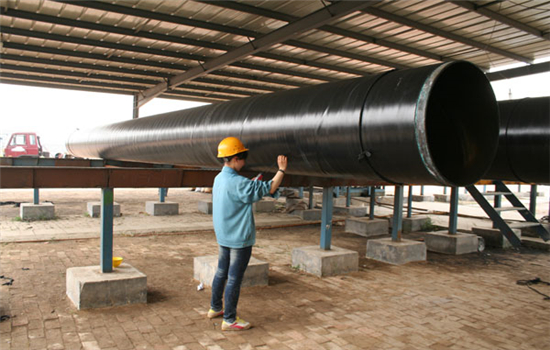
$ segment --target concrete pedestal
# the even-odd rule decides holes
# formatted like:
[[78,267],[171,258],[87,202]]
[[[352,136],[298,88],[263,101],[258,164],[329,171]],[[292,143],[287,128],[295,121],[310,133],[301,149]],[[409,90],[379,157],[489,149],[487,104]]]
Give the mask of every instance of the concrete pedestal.
[[212,214],[212,201],[199,201],[198,204],[198,210],[203,213],[208,214]]
[[51,203],[43,203],[39,204],[27,203],[21,203],[20,208],[20,218],[23,220],[47,220],[55,218],[55,206]]
[[458,255],[472,253],[478,251],[478,236],[471,234],[461,233],[451,234],[447,231],[438,231],[436,232],[431,232],[425,233],[425,241],[428,251],[438,252],[440,253]]
[[550,241],[544,241],[540,238],[525,237],[521,239],[522,245],[529,248],[543,251],[550,252]]
[[321,277],[339,275],[359,270],[358,269],[358,252],[333,246],[330,250],[324,250],[317,246],[307,246],[293,249],[292,254],[292,267]]
[[391,238],[382,238],[380,239],[372,239],[367,242],[367,248],[366,257],[372,259],[395,265],[401,265],[409,262],[422,261],[426,261],[427,253],[426,245],[422,242],[407,240],[402,240],[398,242],[394,242]]
[[389,234],[389,223],[387,219],[374,219],[370,220],[369,218],[365,217],[363,218],[350,218],[346,219],[345,231],[350,233],[354,233],[363,236],[368,237],[385,235]]
[[[261,286],[268,286],[268,275],[269,265],[268,263],[257,259],[253,257],[251,257],[243,278],[242,287]],[[194,279],[200,281],[204,286],[211,287],[218,265],[218,255],[213,255],[209,256],[194,257]]]
[[336,214],[341,214],[353,216],[358,217],[362,217],[366,216],[368,207],[364,206],[352,206],[348,207],[342,206],[334,206],[333,209],[333,213]]
[[[540,237],[537,232],[536,228],[532,226],[532,223],[528,222],[524,222],[526,223],[518,223],[514,224],[514,228],[520,230],[522,236],[533,237],[538,238]],[[549,232],[550,232],[550,224],[548,223],[541,223],[544,228]]]
[[99,266],[76,267],[67,269],[66,276],[66,294],[78,309],[86,309],[108,307],[147,302],[147,276],[128,264],[124,263],[109,273],[102,273]]
[[402,221],[402,232],[404,233],[421,231],[426,228],[427,225],[431,222],[430,218],[423,216],[413,216],[415,217],[407,218],[403,218]]
[[310,221],[316,221],[321,220],[322,216],[322,210],[320,209],[306,209],[304,210],[296,210],[291,213],[292,215],[296,215],[301,217],[303,220]]
[[345,207],[347,200],[346,196],[342,197],[333,198],[333,207]]
[[[511,248],[513,247],[506,237],[503,235],[499,229],[492,228],[488,228],[472,227],[472,233],[483,238],[485,242],[485,247],[506,248]],[[512,230],[521,240],[521,230],[517,229]]]
[[[450,201],[450,194],[434,194],[434,201],[439,202],[444,202],[449,203]],[[471,195],[467,194],[459,194],[459,201],[475,201],[474,199]]]
[[421,202],[433,202],[434,200],[434,196],[432,195],[412,195],[412,201]]
[[[101,202],[87,202],[87,211],[90,217],[96,218],[100,217]],[[121,214],[120,209],[120,205],[114,201],[113,206],[113,216],[118,218]]]
[[275,201],[269,200],[262,200],[253,204],[253,208],[254,212],[274,212],[275,210]]
[[150,201],[146,201],[146,211],[149,215],[156,216],[178,215],[179,211],[179,204],[174,202],[164,202]]

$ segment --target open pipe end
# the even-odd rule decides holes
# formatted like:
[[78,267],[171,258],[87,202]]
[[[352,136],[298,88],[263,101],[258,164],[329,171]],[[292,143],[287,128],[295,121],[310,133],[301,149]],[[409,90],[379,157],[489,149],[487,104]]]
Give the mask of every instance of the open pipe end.
[[451,186],[465,186],[473,183],[481,179],[491,165],[498,146],[499,124],[498,106],[491,86],[484,73],[473,64],[466,62],[452,62],[441,66],[431,75],[425,83],[429,96],[424,105],[418,119],[423,119],[425,127],[425,134],[419,136],[425,139],[421,151],[428,170],[443,184]]

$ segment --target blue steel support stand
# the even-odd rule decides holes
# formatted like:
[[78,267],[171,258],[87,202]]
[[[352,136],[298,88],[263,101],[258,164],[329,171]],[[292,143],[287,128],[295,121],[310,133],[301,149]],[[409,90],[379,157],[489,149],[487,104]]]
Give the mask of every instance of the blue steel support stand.
[[164,203],[165,201],[166,194],[167,192],[167,188],[159,188],[159,202]]
[[101,209],[101,254],[100,261],[101,271],[104,273],[113,272],[113,267],[112,263],[113,255],[113,210],[114,196],[112,188],[102,188]]
[[531,185],[530,194],[530,199],[529,210],[536,218],[536,211],[537,191],[537,185]]
[[309,203],[308,207],[309,209],[313,209],[314,207],[314,188],[315,187],[311,186],[309,188]]
[[424,186],[421,186],[421,195],[424,195]]
[[346,191],[346,207],[350,207],[351,201],[351,191],[350,186],[347,186],[346,189],[347,193]]
[[332,222],[333,200],[333,187],[324,187],[323,190],[322,216],[321,229],[321,237],[320,248],[324,250],[330,250],[331,246]]
[[304,189],[303,187],[299,187],[299,198],[302,199],[303,199],[304,195]]
[[34,204],[36,205],[39,204],[39,190],[38,188],[34,188],[33,203]]
[[[413,188],[414,187],[410,186],[408,188],[408,194],[407,209],[407,213],[406,217],[409,218],[413,217],[412,216],[412,198]],[[423,189],[423,186],[422,187]]]
[[402,227],[403,207],[403,186],[395,186],[394,197],[394,211],[393,215],[392,236],[392,242],[401,242]]
[[369,213],[369,219],[372,220],[374,219],[375,199],[375,188],[376,187],[372,186],[370,188],[370,194]]
[[457,187],[452,187],[451,190],[450,206],[449,225],[449,233],[452,234],[456,234],[457,232],[458,209],[459,195],[459,188]]
[[447,192],[447,188],[445,185],[443,188],[443,194],[445,194],[446,196]]

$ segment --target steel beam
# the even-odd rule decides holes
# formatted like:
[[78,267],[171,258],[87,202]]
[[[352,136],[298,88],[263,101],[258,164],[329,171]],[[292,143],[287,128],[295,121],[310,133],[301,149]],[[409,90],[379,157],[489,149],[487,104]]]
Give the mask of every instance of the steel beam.
[[113,271],[113,213],[114,193],[113,188],[102,188],[101,208],[101,227],[100,250],[101,251],[100,258],[100,265],[102,273],[108,273]]
[[324,250],[330,250],[331,248],[332,225],[333,197],[333,187],[324,187],[323,190],[322,220],[321,221],[321,235],[320,248]]
[[478,13],[484,16],[502,23],[538,37],[550,41],[550,33],[546,33],[542,31],[518,21],[491,10],[485,7],[479,6],[472,1],[449,1],[456,5],[464,8]]
[[522,67],[505,70],[498,71],[496,72],[486,73],[487,78],[491,81],[495,81],[530,75],[543,73],[550,72],[550,62],[543,62]]
[[266,49],[276,44],[307,31],[318,27],[354,12],[370,5],[368,2],[337,2],[276,30],[215,58],[211,59],[200,65],[190,69],[186,72],[171,78],[168,83],[162,83],[143,92],[139,104],[141,106],[157,96],[167,89],[176,87],[184,82],[207,74],[212,71],[219,69],[227,65],[235,62],[247,56]]
[[[325,25],[318,28],[318,29],[326,32],[343,36],[355,39],[404,52],[409,53],[439,61],[444,61],[449,59],[424,50],[418,49],[360,33],[353,32],[345,29],[329,25]],[[288,22],[295,21],[298,17],[283,13],[232,1],[219,1],[211,2],[201,1],[213,5],[225,8],[229,8],[238,11],[262,16]],[[397,63],[385,60],[377,59],[370,57],[362,57],[361,61],[370,61],[373,63],[391,67],[399,68]],[[306,43],[290,40],[284,43],[301,48]],[[377,3],[373,0],[372,5]],[[333,53],[341,56],[343,54]]]
[[377,8],[368,8],[361,11],[390,21],[408,26],[412,28],[436,35],[450,40],[468,45],[484,51],[490,52],[522,62],[532,63],[533,59],[494,47],[487,44],[478,42],[453,33],[447,30],[444,30],[427,25],[420,22],[411,20],[407,18],[390,13]]

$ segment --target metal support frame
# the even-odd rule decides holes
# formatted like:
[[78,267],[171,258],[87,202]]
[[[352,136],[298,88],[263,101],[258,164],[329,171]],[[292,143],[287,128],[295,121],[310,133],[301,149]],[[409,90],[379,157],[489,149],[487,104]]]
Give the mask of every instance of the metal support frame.
[[531,185],[530,193],[530,197],[529,210],[533,215],[534,216],[536,217],[537,191],[537,185]]
[[421,186],[420,187],[420,194],[423,196],[425,192],[424,191],[425,189],[423,185]]
[[38,188],[34,188],[33,199],[33,204],[37,205],[38,203],[39,205],[39,190]]
[[351,191],[350,186],[347,186],[346,189],[346,207],[348,207],[349,208],[351,204]]
[[164,188],[162,187],[160,188],[159,189],[159,202],[164,203],[165,201],[165,197],[167,196],[168,188]]
[[102,273],[108,273],[113,271],[113,265],[112,261],[113,257],[113,213],[114,193],[113,188],[102,188],[101,207],[101,226],[100,265]]
[[392,236],[392,241],[397,242],[401,241],[402,228],[403,206],[403,186],[395,186],[394,197],[394,211],[393,215]]
[[[413,186],[408,186],[408,190],[407,207],[407,213],[406,217],[409,218],[413,217],[412,216],[412,202]],[[421,190],[423,187],[424,186],[421,186]]]
[[374,219],[375,201],[375,188],[374,186],[370,186],[370,194],[369,213],[369,219],[372,220]]
[[324,187],[323,190],[322,220],[321,223],[321,237],[320,248],[324,250],[330,250],[331,246],[332,226],[333,197],[333,187]]
[[449,223],[449,234],[457,234],[458,214],[459,192],[459,188],[457,187],[452,187],[451,190],[450,206]]
[[304,189],[303,187],[299,187],[299,198],[302,199],[304,198]]
[[[498,194],[494,196],[494,208],[500,208],[502,205],[502,195]],[[493,224],[492,226],[493,228],[497,228],[497,224],[496,221],[493,220]],[[497,189],[495,184],[495,192],[497,192]],[[497,212],[498,215],[500,215],[500,212]]]
[[443,194],[446,195],[447,193],[447,188],[445,185],[443,188]]
[[315,187],[311,186],[309,188],[309,200],[308,207],[309,209],[313,209],[314,207],[314,188]]

